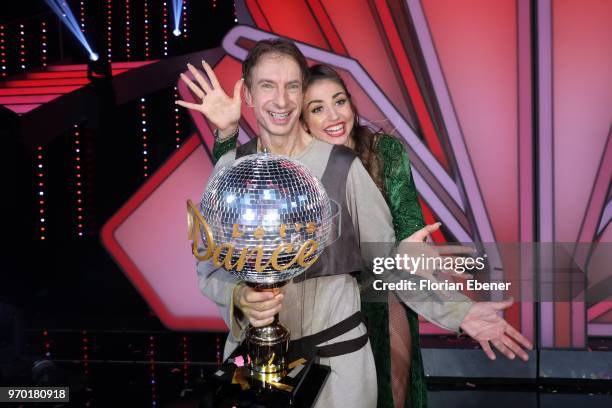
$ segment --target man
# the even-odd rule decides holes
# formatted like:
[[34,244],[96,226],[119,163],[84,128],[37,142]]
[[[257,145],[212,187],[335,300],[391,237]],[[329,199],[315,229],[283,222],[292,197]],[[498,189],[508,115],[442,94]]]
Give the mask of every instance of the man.
[[[335,329],[342,322],[353,321],[360,308],[359,286],[352,274],[360,269],[362,257],[368,261],[378,254],[371,254],[359,243],[374,242],[395,243],[391,216],[383,197],[359,159],[339,146],[334,147],[312,138],[299,124],[307,65],[303,56],[292,43],[279,40],[265,40],[256,43],[243,64],[246,104],[252,108],[260,129],[259,138],[223,156],[215,167],[215,172],[233,162],[236,158],[265,148],[272,153],[291,157],[301,162],[322,181],[328,192],[342,207],[342,235],[307,272],[306,278],[295,279],[284,287],[282,292],[257,291],[239,282],[224,271],[215,269],[210,262],[198,262],[199,285],[204,294],[218,304],[230,329],[225,351],[226,357],[241,341],[248,322],[257,327],[271,323],[275,314],[280,312],[280,319],[291,331],[293,340]],[[319,338],[321,362],[330,366],[332,371],[317,403],[321,407],[345,406],[356,407],[372,407],[376,405],[376,372],[365,325],[358,321],[346,330],[335,332],[333,337]],[[494,355],[488,341],[510,358],[517,354],[526,360],[526,354],[511,337],[518,339],[528,348],[531,344],[496,315],[496,311],[508,307],[511,302],[489,302],[474,304],[459,293],[449,293],[446,302],[435,302],[429,292],[404,292],[398,294],[404,302],[440,326],[456,331],[461,328],[480,342],[489,356]],[[178,103],[183,106],[200,110],[217,128],[221,137],[236,132],[240,115],[240,92],[242,81],[236,83],[233,97],[229,98],[222,90],[210,66],[203,64],[211,84],[193,67],[189,66],[200,87],[183,76],[192,91],[203,100],[201,104]],[[430,232],[426,229],[416,233],[413,239],[419,241]]]

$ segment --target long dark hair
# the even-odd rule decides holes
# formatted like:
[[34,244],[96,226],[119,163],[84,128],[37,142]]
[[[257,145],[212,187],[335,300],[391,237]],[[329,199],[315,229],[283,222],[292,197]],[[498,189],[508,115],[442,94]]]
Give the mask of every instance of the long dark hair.
[[320,80],[329,80],[335,82],[343,88],[348,100],[354,116],[354,122],[352,130],[349,136],[354,141],[354,149],[361,160],[364,166],[379,189],[384,195],[385,191],[382,173],[383,171],[382,162],[378,153],[377,148],[378,141],[382,132],[374,132],[366,126],[360,124],[358,111],[356,106],[352,99],[351,95],[347,88],[345,83],[337,71],[326,65],[318,64],[309,68],[309,74],[307,87]]

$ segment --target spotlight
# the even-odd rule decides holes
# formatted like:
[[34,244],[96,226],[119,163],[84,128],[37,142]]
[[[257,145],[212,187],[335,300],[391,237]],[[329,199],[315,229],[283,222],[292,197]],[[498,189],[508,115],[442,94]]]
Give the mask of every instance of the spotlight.
[[174,23],[174,27],[173,34],[177,37],[181,35],[180,26],[181,17],[183,6],[183,0],[173,0],[172,3],[173,9]]
[[97,55],[92,49],[84,35],[79,24],[74,16],[65,0],[45,0],[45,1],[53,11],[60,19],[86,50],[93,61],[94,55],[97,59]]
[[99,59],[99,55],[98,54],[94,52],[95,53],[90,53],[89,58],[90,56],[90,60],[94,62],[98,60]]
[[99,59],[97,55],[95,55],[95,59],[91,58],[88,64],[88,78],[92,84],[98,84],[109,81],[112,77],[112,73],[111,64],[107,60],[103,59]]

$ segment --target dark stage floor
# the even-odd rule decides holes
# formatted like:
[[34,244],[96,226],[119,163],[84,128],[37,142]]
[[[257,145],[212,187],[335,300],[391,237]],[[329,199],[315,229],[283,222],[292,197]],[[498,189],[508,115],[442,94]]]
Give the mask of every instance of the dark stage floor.
[[[4,385],[62,384],[70,386],[71,403],[65,404],[7,404],[1,406],[112,407],[198,407],[206,386],[206,377],[217,369],[225,334],[197,333],[184,334],[165,331],[110,331],[47,330],[49,331],[26,331],[26,346],[18,358],[0,360],[0,382]],[[497,408],[576,407],[612,407],[612,384],[601,382],[585,382],[542,380],[538,383],[534,381],[459,380],[444,378],[428,378],[429,407],[493,407]]]

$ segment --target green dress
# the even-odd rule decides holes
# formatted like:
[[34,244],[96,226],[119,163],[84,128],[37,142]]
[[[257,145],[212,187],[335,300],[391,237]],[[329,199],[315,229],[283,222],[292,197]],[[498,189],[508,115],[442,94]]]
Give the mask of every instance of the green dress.
[[[382,161],[385,197],[393,219],[394,228],[397,241],[403,240],[425,226],[424,221],[412,175],[406,150],[400,140],[388,135],[381,135],[378,141],[377,149]],[[393,407],[393,400],[391,388],[389,318],[388,305],[383,303],[363,302],[362,308],[370,323],[370,339],[376,362],[378,382],[378,407]],[[420,344],[418,315],[409,308],[403,307],[407,314],[411,337],[410,391],[405,403],[405,407],[419,408],[427,406],[426,386]],[[376,328],[372,325],[376,321]]]
[[[425,226],[415,186],[412,177],[407,153],[402,143],[397,139],[388,135],[380,135],[377,145],[377,149],[381,159],[386,198],[393,220],[396,238],[399,242]],[[391,367],[388,305],[386,303],[362,302],[362,309],[369,323],[368,329],[372,348],[376,364],[378,388],[378,408],[394,408],[391,384]],[[405,405],[407,407],[418,408],[427,407],[426,385],[420,348],[418,315],[409,308],[405,307],[411,334],[411,348],[410,389]],[[217,160],[226,153],[235,148],[237,137],[231,137],[221,141],[216,140],[213,149],[213,160]]]

